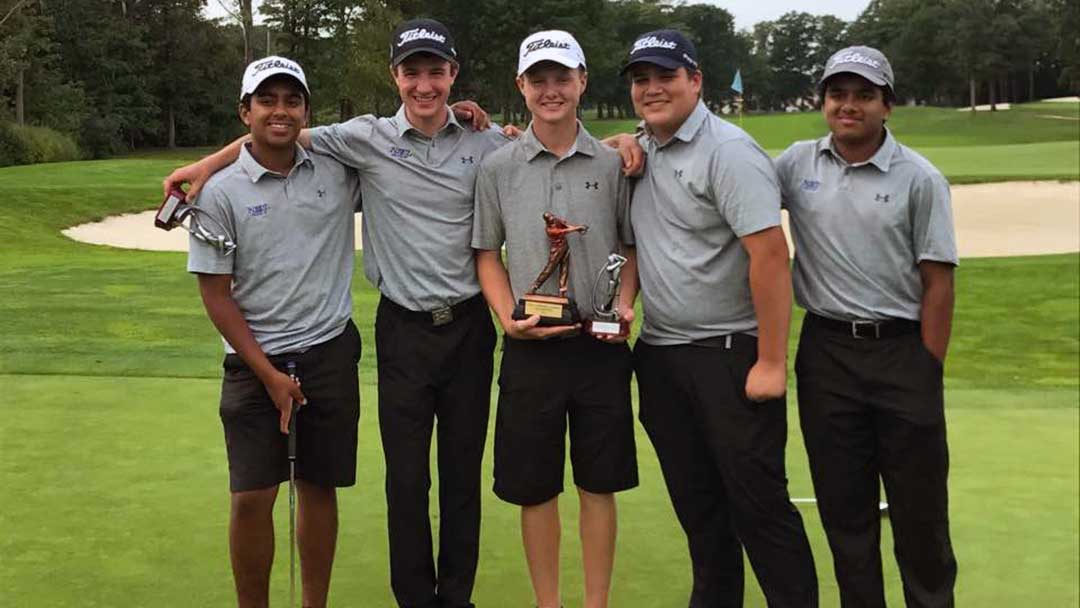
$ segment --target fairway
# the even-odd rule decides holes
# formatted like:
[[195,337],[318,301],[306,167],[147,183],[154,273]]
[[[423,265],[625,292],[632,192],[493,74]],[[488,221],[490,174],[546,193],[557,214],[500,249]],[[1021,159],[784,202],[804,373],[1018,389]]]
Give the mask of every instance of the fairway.
[[[188,150],[133,158],[0,169],[0,373],[7,387],[0,424],[0,607],[227,606],[234,600],[227,552],[228,481],[217,401],[220,384],[221,341],[206,318],[182,254],[129,251],[75,243],[59,234],[67,226],[156,205],[161,177],[198,152]],[[1080,600],[1080,398],[1080,254],[964,260],[957,274],[957,314],[945,379],[951,457],[950,510],[959,569],[958,606],[1076,606]],[[981,120],[947,109],[897,108],[893,127],[953,177],[972,179],[1079,177],[1080,151],[1075,123],[1037,118],[1044,103]],[[357,273],[353,286],[356,319],[364,344],[358,486],[340,492],[341,532],[331,598],[333,606],[390,607],[382,457],[376,408],[373,325],[377,291]],[[637,432],[641,487],[619,496],[620,532],[611,606],[623,608],[684,607],[690,582],[688,555],[650,445],[639,424]],[[490,491],[491,449],[485,456],[484,525],[475,600],[481,608],[525,607],[533,604],[518,531],[518,509],[497,500]],[[794,138],[814,138],[821,123],[815,114],[746,118],[746,126],[772,151]],[[570,491],[563,500],[564,597],[569,608],[582,596],[575,498]],[[801,506],[817,564],[823,607],[839,605],[828,547],[815,509]],[[812,495],[792,391],[789,395],[788,475],[792,497]],[[280,602],[288,595],[285,493],[278,504],[278,551],[271,595]],[[901,588],[892,558],[888,525],[883,526],[883,544],[890,605],[902,605]],[[748,568],[747,607],[765,606]],[[1077,104],[1052,104],[1057,112],[1077,113]],[[625,123],[607,122],[599,127],[619,130]]]

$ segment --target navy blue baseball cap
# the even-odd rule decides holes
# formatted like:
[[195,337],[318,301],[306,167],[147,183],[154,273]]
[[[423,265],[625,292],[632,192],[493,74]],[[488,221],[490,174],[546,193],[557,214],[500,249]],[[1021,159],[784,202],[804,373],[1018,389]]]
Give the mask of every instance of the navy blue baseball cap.
[[699,69],[698,57],[694,44],[678,30],[665,29],[648,32],[639,36],[635,41],[630,51],[626,62],[619,74],[624,74],[633,65],[639,63],[650,63],[672,70],[682,67],[695,71]]
[[452,62],[457,62],[457,55],[454,46],[454,41],[448,29],[444,24],[432,19],[412,19],[399,24],[392,33],[390,53],[392,66],[396,66],[404,59],[414,54],[423,52],[432,54]]

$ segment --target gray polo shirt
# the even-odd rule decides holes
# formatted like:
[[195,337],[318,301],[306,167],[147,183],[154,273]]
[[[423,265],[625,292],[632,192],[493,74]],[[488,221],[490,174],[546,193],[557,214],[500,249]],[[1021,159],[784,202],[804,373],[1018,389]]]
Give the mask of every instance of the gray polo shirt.
[[[227,226],[238,247],[228,256],[192,236],[188,259],[188,272],[232,275],[232,295],[262,350],[268,354],[302,351],[340,335],[352,313],[351,280],[354,264],[354,215],[360,192],[356,173],[326,155],[310,154],[298,146],[294,165],[287,177],[270,171],[259,164],[244,145],[237,161],[211,177],[198,198],[198,204]],[[236,352],[228,343],[224,344],[227,352]]]
[[644,318],[640,338],[652,345],[673,345],[736,332],[756,333],[757,323],[749,285],[749,256],[738,239],[780,224],[780,192],[772,161],[747,133],[710,112],[701,101],[669,142],[661,146],[646,130],[639,139],[648,156],[645,172],[634,191],[631,214],[636,239]]
[[431,139],[409,124],[403,105],[392,119],[364,115],[343,123],[310,130],[313,150],[330,155],[359,172],[364,208],[362,231],[365,275],[387,298],[411,310],[432,310],[468,299],[480,292],[471,245],[475,177],[483,157],[509,141],[497,128],[479,132],[461,125],[450,111],[448,123]]
[[923,157],[897,142],[887,130],[885,141],[873,157],[862,163],[849,164],[834,150],[831,136],[793,144],[776,161],[796,251],[793,272],[794,294],[800,306],[819,315],[844,320],[920,319],[922,285],[917,263],[926,260],[958,264],[949,187],[941,173]]
[[[593,318],[593,287],[600,269],[606,265],[608,256],[635,244],[630,224],[627,180],[622,175],[620,154],[596,140],[579,123],[576,141],[566,156],[560,158],[546,149],[534,134],[531,125],[517,141],[491,154],[482,164],[477,180],[472,248],[484,250],[498,250],[506,243],[508,273],[515,300],[521,298],[547,262],[550,248],[542,214],[550,212],[572,224],[589,226],[587,233],[566,235],[570,256],[568,289],[583,318]],[[541,287],[541,293],[558,295],[558,274],[556,270]]]

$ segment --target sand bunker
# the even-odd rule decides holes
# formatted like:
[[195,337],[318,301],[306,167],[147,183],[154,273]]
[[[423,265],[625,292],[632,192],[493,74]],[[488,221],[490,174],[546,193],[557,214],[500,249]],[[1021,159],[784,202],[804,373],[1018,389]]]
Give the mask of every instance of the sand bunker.
[[[1009,182],[989,184],[953,186],[952,191],[959,252],[962,257],[977,257],[1031,255],[1080,251],[1080,182]],[[153,227],[153,210],[140,213],[110,217],[103,221],[72,227],[62,232],[70,238],[83,242],[125,248],[164,251],[187,251],[188,234],[178,228],[166,233]],[[362,249],[359,217],[356,227],[356,247]]]
[[[153,227],[156,209],[137,213],[112,216],[98,222],[84,224],[68,228],[61,232],[66,236],[77,241],[99,245],[106,245],[120,248],[159,251],[188,251],[189,233],[180,228],[164,231]],[[355,233],[356,250],[362,249],[360,214],[356,216]]]

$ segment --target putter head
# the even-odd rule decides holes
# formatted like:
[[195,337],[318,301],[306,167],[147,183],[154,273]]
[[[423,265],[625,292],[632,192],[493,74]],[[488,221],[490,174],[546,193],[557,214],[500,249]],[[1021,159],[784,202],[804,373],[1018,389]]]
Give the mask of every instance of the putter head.
[[154,223],[157,228],[167,231],[181,225],[191,211],[190,206],[186,202],[186,196],[181,190],[172,190],[166,198],[161,204],[155,216]]

